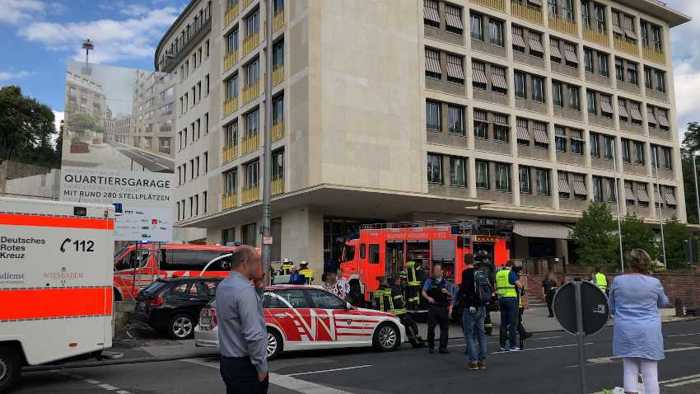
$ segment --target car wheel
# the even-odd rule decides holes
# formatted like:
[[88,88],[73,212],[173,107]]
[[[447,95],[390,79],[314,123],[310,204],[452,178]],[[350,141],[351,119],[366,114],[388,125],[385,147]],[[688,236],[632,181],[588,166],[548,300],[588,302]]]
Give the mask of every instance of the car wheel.
[[20,376],[21,370],[21,359],[14,347],[0,346],[0,393],[6,391],[17,381]]
[[390,351],[395,349],[400,346],[401,342],[400,332],[396,326],[392,324],[388,323],[384,323],[379,326],[376,330],[373,339],[373,344],[374,348],[380,351]]
[[267,351],[267,359],[274,359],[282,353],[283,345],[282,337],[277,330],[268,328]]
[[173,317],[170,322],[169,329],[169,333],[171,337],[178,340],[190,338],[193,336],[195,324],[194,319],[190,315],[184,314],[178,314]]

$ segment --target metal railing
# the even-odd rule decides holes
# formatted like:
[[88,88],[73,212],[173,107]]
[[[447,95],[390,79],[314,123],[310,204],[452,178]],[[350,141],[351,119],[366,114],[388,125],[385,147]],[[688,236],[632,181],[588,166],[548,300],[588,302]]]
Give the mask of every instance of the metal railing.
[[222,195],[222,210],[225,210],[235,208],[237,205],[237,194],[233,193],[226,193]]
[[649,47],[643,47],[643,56],[645,60],[651,61],[662,65],[666,65],[666,57],[664,52],[660,51],[655,48]]
[[639,53],[637,44],[630,42],[623,38],[619,37],[614,37],[614,45],[615,49],[638,57]]
[[260,81],[258,80],[251,85],[244,88],[242,94],[242,101],[243,105],[247,104],[252,101],[259,96],[260,92]]
[[284,12],[283,10],[276,13],[273,18],[273,32],[277,32],[281,30],[284,26],[285,24],[284,16]]
[[226,10],[224,17],[224,27],[225,27],[232,23],[238,15],[239,13],[239,4],[237,3]]
[[273,142],[277,141],[283,138],[284,136],[284,124],[283,122],[279,122],[275,124],[274,123],[271,130]]
[[229,146],[225,146],[222,148],[222,152],[223,162],[225,163],[229,162],[233,160],[239,156],[239,152],[238,145],[227,145]]
[[241,57],[244,57],[251,53],[260,43],[260,34],[257,32],[255,32],[246,37],[243,42],[242,55]]
[[238,99],[237,97],[233,97],[228,99],[224,102],[224,116],[228,116],[234,112],[238,107]]
[[241,204],[246,204],[260,200],[260,193],[258,185],[255,185],[255,186],[243,189],[241,195],[242,193],[241,200]]
[[544,25],[543,13],[541,8],[534,7],[521,4],[515,1],[511,1],[511,14],[516,17],[540,25]]
[[554,16],[550,15],[548,22],[548,25],[550,29],[556,30],[563,33],[568,34],[575,36],[578,34],[577,30],[577,26],[575,22],[567,19]]
[[255,134],[250,136],[243,138],[241,142],[241,155],[245,155],[254,151],[258,149],[259,145],[259,134]]
[[609,46],[609,41],[608,36],[606,33],[594,30],[587,27],[584,27],[583,31],[583,35],[584,39],[590,42],[595,43],[602,46]]
[[224,62],[224,71],[227,71],[233,67],[236,63],[238,59],[238,52],[236,51],[231,51],[225,55]]
[[284,80],[284,65],[278,65],[273,69],[272,78],[272,82],[273,86],[276,86]]
[[282,178],[272,179],[271,190],[273,195],[281,194],[284,193],[284,179]]
[[472,4],[473,3],[487,7],[498,11],[505,12],[506,12],[505,1],[506,0],[472,0]]

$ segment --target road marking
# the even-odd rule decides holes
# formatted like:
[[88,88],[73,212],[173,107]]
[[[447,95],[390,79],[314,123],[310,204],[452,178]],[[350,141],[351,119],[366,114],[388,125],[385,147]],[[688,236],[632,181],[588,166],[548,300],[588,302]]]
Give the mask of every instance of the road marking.
[[347,367],[330,369],[314,371],[302,372],[298,373],[294,373],[286,375],[291,377],[315,374],[319,374],[331,372],[351,370],[371,367],[374,365],[362,365]]
[[[282,375],[274,373],[269,373],[269,382],[276,385],[284,388],[290,390],[308,394],[352,394],[345,391],[335,389],[331,387],[318,384],[295,378],[290,375]],[[184,359],[179,361],[181,361],[217,369],[219,369],[218,363],[210,361],[203,361],[195,359]],[[330,370],[325,370],[323,371],[316,371],[316,373],[332,371]]]
[[677,383],[667,384],[663,385],[670,388],[677,387],[689,384],[692,384],[700,382],[700,378],[696,378],[698,379],[694,379],[680,382]]
[[[533,348],[526,348],[519,351],[500,351],[492,353],[490,354],[497,354],[518,353],[530,351],[540,350],[544,350],[561,348],[574,347],[578,345],[576,344],[569,344],[565,345],[560,345],[543,347]],[[594,344],[593,342],[589,342],[584,344],[586,346]]]
[[700,335],[700,333],[688,333],[684,334],[674,334],[665,336],[668,338],[673,337],[678,337],[695,336]]
[[114,391],[118,389],[117,387],[105,383],[103,384],[99,384],[98,387],[102,388],[109,391]]
[[[606,364],[616,362],[622,359],[619,357],[610,356],[606,357],[593,358],[589,359],[586,361],[591,364]],[[700,350],[700,346],[689,346],[691,347],[686,347],[666,349],[664,352],[667,353],[671,353],[687,351]]]
[[677,378],[660,381],[659,382],[660,384],[671,383],[681,381],[683,380],[696,378],[700,377],[700,374],[695,374],[697,375],[691,375]]
[[548,337],[543,337],[541,338],[535,337],[532,338],[529,340],[538,341],[553,339],[558,339],[564,337],[562,336],[552,336]]

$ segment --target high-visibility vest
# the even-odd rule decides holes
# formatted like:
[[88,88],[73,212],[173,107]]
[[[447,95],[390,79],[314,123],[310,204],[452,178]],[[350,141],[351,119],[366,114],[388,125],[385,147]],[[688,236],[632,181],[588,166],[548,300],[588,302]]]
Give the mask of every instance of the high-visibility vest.
[[373,293],[373,297],[375,301],[376,306],[379,311],[388,312],[392,313],[394,309],[393,301],[391,295],[391,289],[378,289]]
[[312,283],[314,278],[314,272],[312,269],[308,268],[304,268],[304,269],[299,270],[299,274],[300,274],[306,278],[307,282],[308,283]]
[[421,284],[417,277],[416,268],[415,269],[416,262],[414,261],[408,261],[406,264],[407,278],[407,282],[409,286],[420,286]]
[[605,291],[607,288],[607,279],[605,275],[605,274],[598,272],[596,273],[595,274],[595,283],[601,290]]
[[281,265],[281,270],[284,275],[289,275],[294,266],[295,265],[291,262],[283,262]]
[[511,284],[509,280],[510,270],[503,269],[498,271],[496,275],[496,281],[497,293],[499,297],[508,298],[517,298],[517,292],[514,284]]

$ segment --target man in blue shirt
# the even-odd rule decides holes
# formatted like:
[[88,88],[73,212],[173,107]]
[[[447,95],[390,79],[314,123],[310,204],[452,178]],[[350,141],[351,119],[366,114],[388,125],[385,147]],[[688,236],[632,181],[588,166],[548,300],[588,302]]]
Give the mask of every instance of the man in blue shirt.
[[226,385],[227,394],[241,393],[266,394],[268,390],[267,333],[263,313],[262,298],[251,282],[262,280],[262,273],[260,256],[253,248],[244,245],[239,247],[231,256],[231,274],[216,289],[216,307],[219,323],[218,332],[221,356],[220,373]]
[[432,277],[426,280],[423,286],[422,295],[429,302],[428,319],[428,339],[429,353],[434,353],[435,337],[435,328],[438,324],[440,328],[440,334],[439,353],[444,354],[450,353],[447,349],[449,330],[449,308],[451,300],[451,295],[449,283],[444,278],[441,264],[433,262]]

